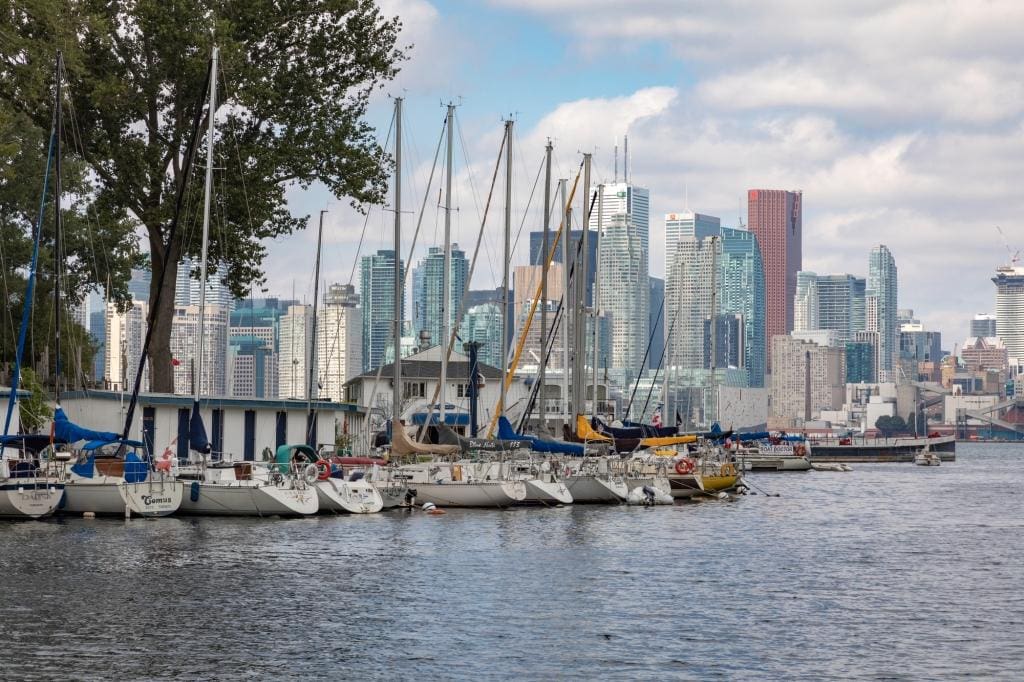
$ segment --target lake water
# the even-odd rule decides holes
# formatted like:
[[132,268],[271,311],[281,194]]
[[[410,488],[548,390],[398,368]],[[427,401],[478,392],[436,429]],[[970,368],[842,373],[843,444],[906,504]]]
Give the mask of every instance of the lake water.
[[68,519],[0,524],[0,628],[0,679],[266,679],[270,678],[481,679],[711,679],[942,678],[957,676],[1020,679],[1024,665],[1024,446],[959,445],[958,460],[933,469],[905,464],[855,465],[855,471],[754,475],[751,483],[779,497],[760,495],[655,508],[589,506],[502,511],[454,510],[442,517],[404,511],[360,517],[323,517],[289,520],[171,518],[133,521]]

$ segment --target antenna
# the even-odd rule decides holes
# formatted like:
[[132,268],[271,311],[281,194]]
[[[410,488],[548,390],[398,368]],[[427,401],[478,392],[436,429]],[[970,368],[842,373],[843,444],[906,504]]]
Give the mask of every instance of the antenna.
[[628,139],[628,135],[624,135],[624,162],[623,181],[628,184],[629,182],[629,160]]
[[614,145],[614,182],[617,183],[618,181],[618,164],[619,160],[618,153],[618,143],[616,138]]

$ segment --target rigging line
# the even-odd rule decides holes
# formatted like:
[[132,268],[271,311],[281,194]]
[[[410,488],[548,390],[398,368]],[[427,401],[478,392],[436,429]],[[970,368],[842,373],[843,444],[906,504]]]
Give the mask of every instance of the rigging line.
[[[372,206],[367,209],[364,219],[357,248],[353,260],[352,266],[348,280],[348,284],[352,285],[354,278],[355,271],[359,262],[368,224],[372,213]],[[378,156],[378,162],[382,161],[386,155],[386,150],[394,128],[395,116],[393,111],[385,139]]]
[[[643,373],[642,369],[646,364],[653,340],[653,331],[649,336],[648,342],[634,386],[626,409],[625,416],[627,417],[631,414],[630,411],[632,405],[639,385],[640,378]],[[656,328],[661,319],[664,308],[664,302],[659,309],[659,313],[654,326]]]
[[[523,211],[523,217],[519,227],[514,241],[512,247],[512,254],[516,251],[525,223],[529,215],[530,208],[545,164],[545,158],[542,156],[538,169],[526,206]],[[510,259],[511,261],[511,254],[509,254]]]
[[[460,304],[460,308],[452,325],[450,337],[446,342],[445,354],[449,359],[460,330],[462,321],[465,315],[466,305],[471,281],[478,261],[480,246],[483,239],[484,231],[497,181],[497,177],[502,161],[502,157],[507,140],[503,134],[496,159],[489,190],[482,217],[480,227],[463,290],[463,294]],[[440,383],[435,388],[430,404],[436,404],[440,394]],[[502,324],[506,324],[507,320],[503,314]]]
[[[641,416],[645,414],[649,404],[653,391],[654,386],[657,381],[660,372],[662,368],[667,350],[669,344],[665,344],[662,350],[656,370],[654,375],[646,398]],[[672,339],[675,324],[680,310],[682,306],[679,306],[674,312],[672,321],[670,324],[668,332],[668,338]],[[650,333],[652,340],[656,330],[657,324],[655,324]],[[663,297],[661,308],[664,308],[665,303]],[[669,417],[666,414],[666,419]]]

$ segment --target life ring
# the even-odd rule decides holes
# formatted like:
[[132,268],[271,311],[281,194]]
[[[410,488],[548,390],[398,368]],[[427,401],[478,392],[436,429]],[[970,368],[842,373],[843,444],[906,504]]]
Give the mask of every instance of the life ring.
[[694,459],[684,458],[677,461],[674,468],[677,474],[684,475],[690,474],[694,471],[695,465]]
[[793,449],[795,456],[803,456],[807,453],[805,447],[801,444],[796,444]]
[[332,469],[331,465],[327,460],[321,459],[314,463],[318,471],[317,479],[321,481],[326,481],[330,476]]
[[313,485],[317,481],[319,473],[318,467],[314,464],[310,463],[304,469],[304,479],[309,485]]
[[165,451],[160,457],[159,459],[155,464],[155,469],[158,471],[171,472],[173,464],[172,461],[174,456],[169,451]]

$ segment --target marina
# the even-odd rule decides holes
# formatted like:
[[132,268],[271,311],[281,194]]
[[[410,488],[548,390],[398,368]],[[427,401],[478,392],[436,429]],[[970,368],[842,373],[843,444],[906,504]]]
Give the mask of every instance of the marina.
[[[964,669],[990,679],[1011,678],[1024,628],[1020,620],[1024,520],[1003,510],[1021,506],[1019,452],[1015,446],[966,444],[955,463],[931,469],[901,464],[863,465],[848,473],[750,474],[752,483],[773,494],[655,507],[577,505],[551,508],[449,510],[443,517],[401,510],[380,514],[280,519],[177,517],[137,520],[58,518],[47,522],[0,523],[0,566],[6,583],[0,616],[7,624],[4,675],[13,679],[65,675],[68,660],[89,678],[165,679],[338,676],[378,679],[400,677],[498,679],[513,667],[521,677],[579,679],[613,675],[644,679],[791,678],[797,668],[805,678],[878,678],[902,670],[919,679],[944,678]],[[187,646],[172,645],[171,624],[153,619],[153,613],[174,613],[174,623],[191,624]],[[309,649],[308,631],[333,644],[329,656]],[[128,599],[147,608],[124,608],[126,575],[134,576]],[[924,630],[930,631],[931,647],[917,645]],[[59,641],[60,656],[39,643]],[[132,655],[110,655],[131,642]],[[300,612],[304,628],[293,627]]]

